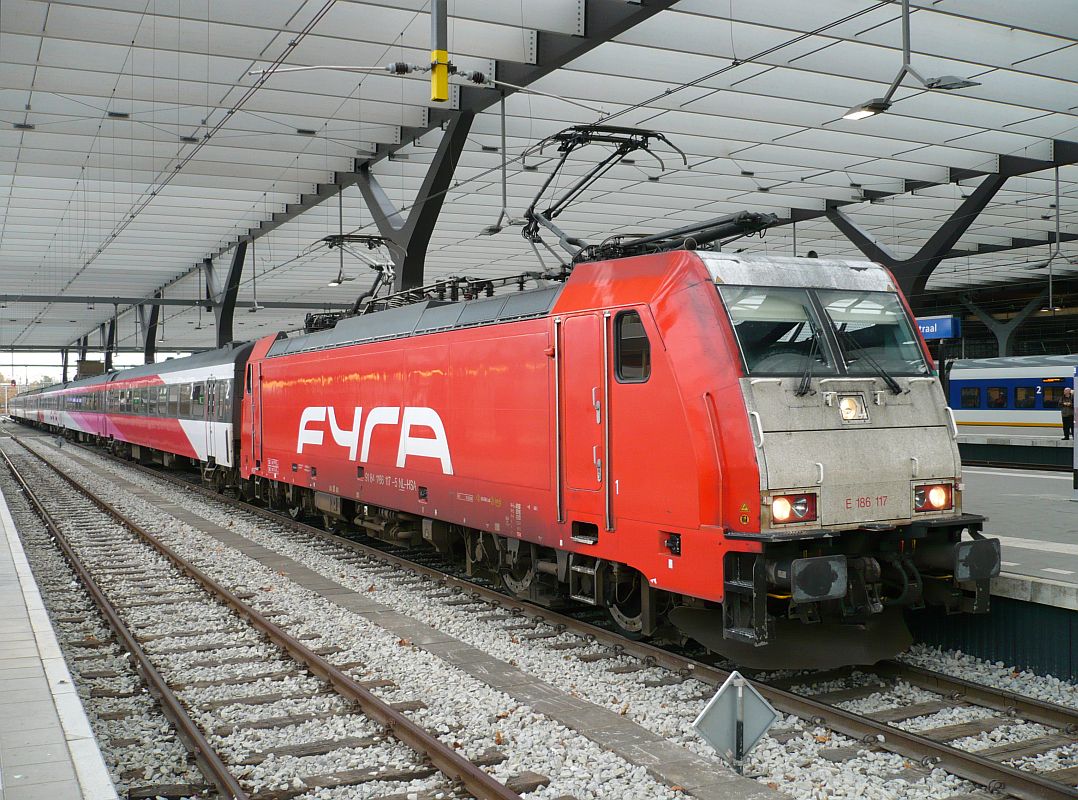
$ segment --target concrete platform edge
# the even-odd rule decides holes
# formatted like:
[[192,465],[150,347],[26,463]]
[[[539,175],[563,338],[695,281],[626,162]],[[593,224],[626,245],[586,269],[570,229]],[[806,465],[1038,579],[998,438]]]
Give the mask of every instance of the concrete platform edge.
[[118,800],[118,796],[65,660],[24,551],[5,498],[0,492],[0,523],[10,549],[20,587],[49,687],[84,800]]
[[1003,573],[992,581],[991,590],[992,595],[1028,602],[1071,610],[1078,610],[1078,584],[1067,583],[1045,578],[1009,573]]

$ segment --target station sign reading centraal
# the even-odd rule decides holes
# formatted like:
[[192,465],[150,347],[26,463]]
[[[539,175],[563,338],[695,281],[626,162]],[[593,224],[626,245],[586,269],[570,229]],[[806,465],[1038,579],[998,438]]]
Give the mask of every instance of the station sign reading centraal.
[[944,339],[961,338],[961,322],[959,318],[954,316],[933,316],[917,318],[917,324],[922,335],[926,340],[935,339]]

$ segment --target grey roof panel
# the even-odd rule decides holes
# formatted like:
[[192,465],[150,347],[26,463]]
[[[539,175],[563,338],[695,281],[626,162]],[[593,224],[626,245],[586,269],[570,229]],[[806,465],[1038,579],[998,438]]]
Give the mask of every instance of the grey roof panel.
[[550,287],[508,295],[504,308],[500,315],[500,319],[512,319],[548,313],[562,289],[561,284]]
[[266,357],[271,357],[428,333],[541,316],[549,313],[562,289],[563,283],[548,287],[472,301],[450,302],[432,300],[340,320],[333,329],[276,340],[269,350]]
[[462,313],[459,321],[461,325],[470,325],[486,323],[499,319],[506,300],[504,296],[500,296],[489,299],[469,302]]
[[468,308],[466,304],[448,302],[444,303],[432,300],[428,305],[415,329],[416,334],[455,327],[458,322],[464,309]]

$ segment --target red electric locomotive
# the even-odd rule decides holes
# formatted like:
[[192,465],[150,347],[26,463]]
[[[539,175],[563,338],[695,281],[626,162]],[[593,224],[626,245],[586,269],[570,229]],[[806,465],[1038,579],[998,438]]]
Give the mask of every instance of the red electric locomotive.
[[[426,301],[340,321],[332,330],[256,342],[244,376],[240,473],[249,496],[351,525],[390,541],[427,542],[478,570],[495,571],[520,596],[546,604],[563,597],[606,608],[626,631],[650,636],[666,623],[749,665],[784,661],[797,634],[831,637],[835,646],[802,663],[860,662],[895,653],[909,643],[900,610],[927,602],[972,612],[986,609],[988,579],[999,571],[998,541],[980,537],[981,518],[961,513],[960,463],[951,418],[926,349],[888,272],[869,263],[677,251],[577,266],[564,285],[464,302]],[[760,645],[778,640],[782,654]]]

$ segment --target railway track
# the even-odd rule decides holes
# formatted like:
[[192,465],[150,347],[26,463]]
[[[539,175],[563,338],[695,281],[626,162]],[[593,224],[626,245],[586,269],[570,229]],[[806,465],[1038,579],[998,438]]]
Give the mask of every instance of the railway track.
[[[5,453],[0,453],[8,469],[46,525],[121,645],[133,658],[148,687],[207,780],[222,798],[241,800],[287,800],[319,788],[364,784],[387,785],[385,796],[419,796],[411,782],[427,781],[422,797],[475,797],[484,800],[520,800],[520,795],[418,725],[402,711],[371,693],[372,687],[348,674],[362,664],[333,664],[330,658],[339,648],[315,648],[271,619],[288,612],[258,610],[80,483],[27,447],[28,458],[21,468]],[[288,729],[292,734],[267,748],[240,756],[212,746],[211,739],[244,730]],[[356,767],[345,770],[254,777],[260,764],[270,760],[302,766],[304,759],[331,754]],[[220,710],[271,705],[289,706],[289,712],[270,719],[218,714]],[[310,722],[331,719],[340,734],[319,738]],[[494,752],[480,762],[497,763],[500,754]],[[199,619],[198,626],[181,627],[189,619]],[[191,676],[201,673],[213,676],[200,680]]]
[[[850,670],[814,674],[773,682],[757,682],[756,686],[777,710],[824,726],[861,744],[833,754],[835,760],[852,757],[858,748],[880,749],[900,754],[912,763],[912,770],[940,767],[981,787],[993,797],[1011,797],[1034,800],[1078,797],[1073,786],[1078,782],[1078,770],[1070,769],[1040,775],[1002,762],[1042,752],[1078,741],[1078,711],[984,686],[898,662],[886,662],[871,670],[877,681],[813,695],[795,691],[791,688],[849,676]],[[618,633],[574,617],[538,607],[445,571],[310,525],[277,512],[250,505],[165,472],[118,459],[119,463],[283,526],[309,542],[318,543],[322,552],[366,558],[400,571],[414,581],[414,575],[433,581],[434,591],[452,590],[480,607],[517,616],[559,631],[568,631],[615,654],[637,658],[641,667],[660,666],[677,676],[694,678],[717,687],[730,673],[714,665],[651,645],[626,639]],[[949,746],[949,742],[1019,720],[1041,723],[1052,731],[1043,737],[972,752]],[[843,703],[886,691],[900,680],[937,694],[937,699],[866,716],[841,708]],[[976,722],[915,732],[897,726],[911,719],[947,709],[977,705],[991,712]]]

